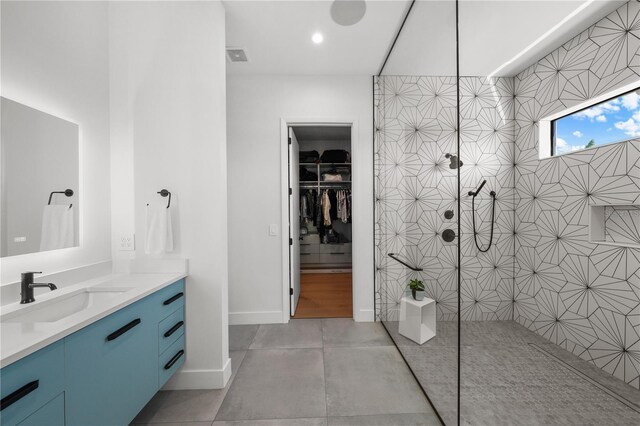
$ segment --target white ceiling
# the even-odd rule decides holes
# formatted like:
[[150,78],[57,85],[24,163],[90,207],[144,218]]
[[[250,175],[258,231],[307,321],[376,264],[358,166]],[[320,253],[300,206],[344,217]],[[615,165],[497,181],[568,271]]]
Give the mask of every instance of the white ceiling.
[[[330,17],[331,1],[225,1],[226,17],[226,47],[239,47],[245,50],[249,63],[228,63],[228,74],[336,74],[369,75],[376,73],[396,32],[405,13],[407,1],[368,1],[366,14],[358,24],[347,27],[337,25]],[[319,45],[312,44],[311,37],[316,30],[324,34],[324,42]]]
[[[245,48],[249,63],[228,63],[227,73],[232,74],[299,74],[368,75],[377,74],[409,5],[409,0],[367,1],[367,10],[363,19],[353,26],[343,27],[333,22],[330,16],[331,1],[316,0],[304,1],[224,1],[227,18],[227,46]],[[460,21],[460,70],[462,75],[513,75],[521,70],[624,3],[624,0],[461,0],[459,5]],[[397,75],[455,75],[455,2],[451,0],[417,0],[383,73]],[[311,35],[317,31],[324,33],[324,42],[318,46],[311,42]]]
[[[460,75],[513,75],[539,59],[603,17],[626,1],[544,0],[462,0],[459,6]],[[455,1],[417,1],[413,9],[383,73],[391,75],[455,75]],[[552,29],[551,33],[511,64],[494,73],[504,64],[513,59]]]

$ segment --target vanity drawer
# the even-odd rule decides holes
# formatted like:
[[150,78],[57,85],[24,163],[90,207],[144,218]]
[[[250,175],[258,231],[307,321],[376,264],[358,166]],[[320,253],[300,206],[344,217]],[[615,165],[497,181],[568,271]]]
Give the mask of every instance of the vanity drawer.
[[0,370],[0,383],[2,402],[2,408],[0,415],[2,425],[15,425],[36,411],[57,395],[64,391],[64,358],[65,354],[63,341],[58,341]]
[[183,334],[159,357],[159,362],[158,366],[159,372],[159,387],[161,388],[176,371],[184,364],[186,356],[185,349],[185,338]]
[[182,279],[157,292],[157,293],[151,296],[152,301],[159,310],[159,319],[164,319],[178,309],[184,306],[185,302],[184,283],[184,279]]
[[184,306],[159,323],[158,337],[159,341],[159,354],[163,354],[168,347],[176,341],[179,337],[183,335],[185,330],[184,318]]
[[158,322],[156,306],[148,297],[114,313],[88,326],[65,338],[66,389],[65,394],[65,408],[66,424],[82,426],[97,425],[121,425],[128,424],[153,396],[158,391],[158,377],[155,363],[158,355],[157,327]]
[[18,426],[64,426],[65,422],[64,401],[64,393],[59,394],[59,395],[22,421]]

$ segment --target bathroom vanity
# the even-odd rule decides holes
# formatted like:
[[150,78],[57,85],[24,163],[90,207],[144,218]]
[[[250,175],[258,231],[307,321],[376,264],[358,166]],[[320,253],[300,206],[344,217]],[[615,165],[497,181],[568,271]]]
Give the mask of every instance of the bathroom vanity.
[[2,425],[127,425],[185,361],[185,274],[130,274],[97,279],[39,296],[35,302],[27,305],[13,304],[4,306],[0,320],[2,337],[0,381],[2,403],[0,421]]

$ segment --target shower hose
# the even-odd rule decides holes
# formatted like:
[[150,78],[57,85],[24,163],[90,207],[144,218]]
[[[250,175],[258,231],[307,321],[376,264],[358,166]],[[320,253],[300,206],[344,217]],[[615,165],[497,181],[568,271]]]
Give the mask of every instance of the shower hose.
[[476,246],[480,252],[485,253],[490,249],[494,235],[495,211],[496,194],[495,191],[491,191],[490,194],[492,198],[491,230],[490,237],[488,245],[485,249],[481,248],[477,238],[478,233],[476,229],[475,212],[475,199],[479,192],[479,190],[472,196],[472,220],[474,240]]

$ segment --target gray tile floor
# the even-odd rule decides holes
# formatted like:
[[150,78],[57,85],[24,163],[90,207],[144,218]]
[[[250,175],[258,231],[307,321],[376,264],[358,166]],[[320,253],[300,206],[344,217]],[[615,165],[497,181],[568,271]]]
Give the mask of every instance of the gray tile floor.
[[[512,321],[464,322],[462,328],[462,350],[461,423],[467,425],[580,425],[640,425],[640,391],[596,368],[576,356]],[[385,322],[386,326],[408,363],[446,423],[454,425],[456,421],[457,375],[457,322],[438,322],[436,337],[423,345],[418,345],[398,334],[398,322]]]
[[356,323],[349,319],[306,320],[293,320],[287,325],[230,326],[230,355],[232,359],[233,375],[226,389],[199,391],[163,391],[158,393],[134,420],[133,424],[144,424],[197,426],[250,425],[262,426],[377,425],[441,425],[437,417],[395,346],[380,323]]

